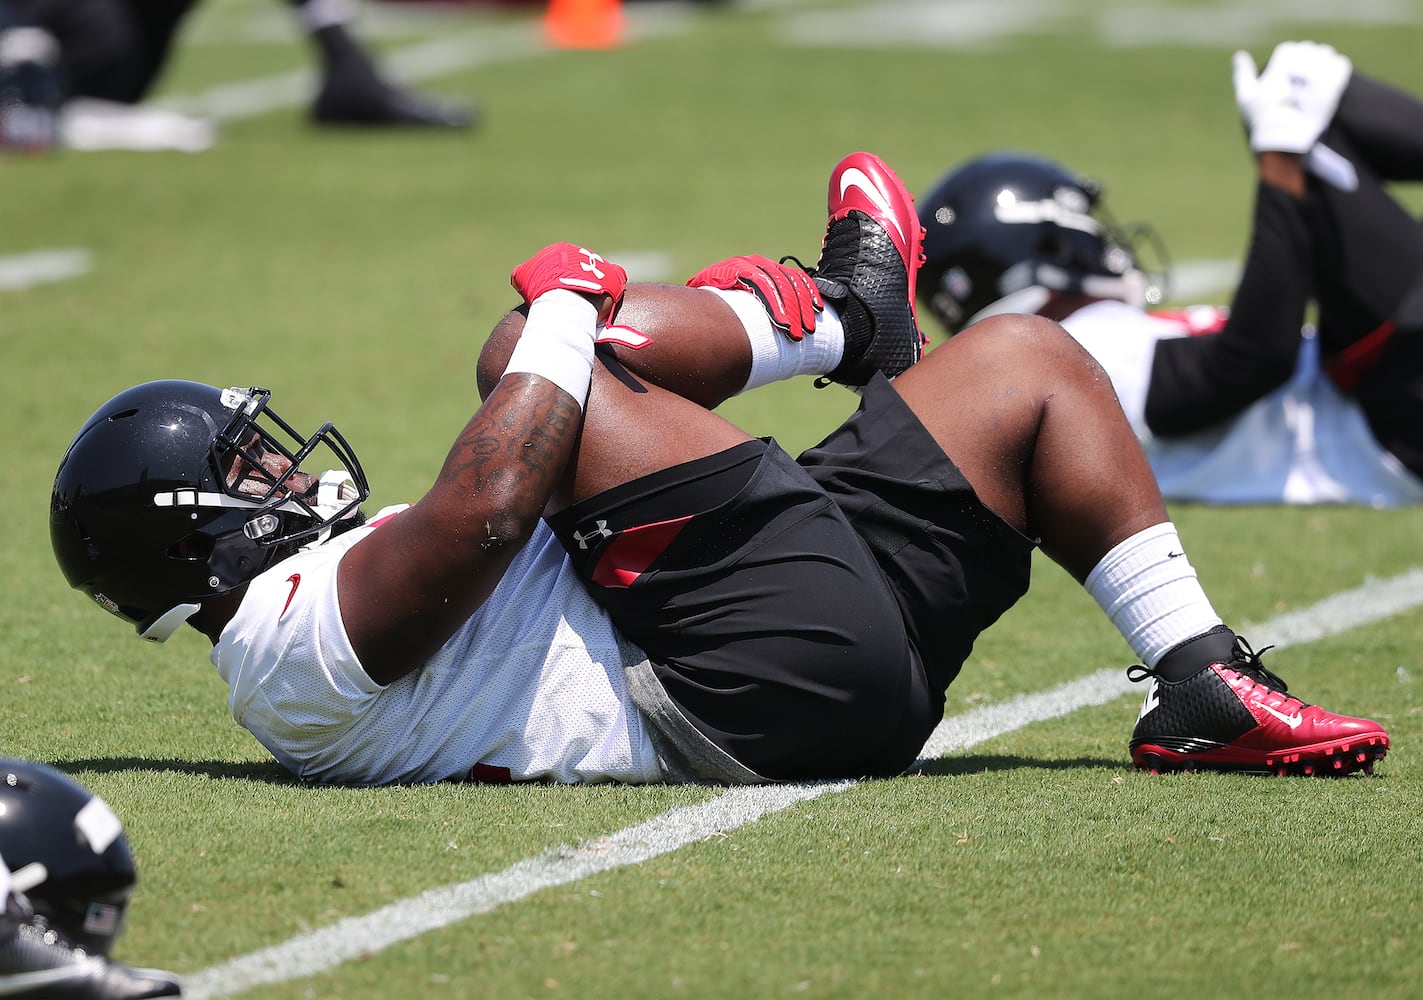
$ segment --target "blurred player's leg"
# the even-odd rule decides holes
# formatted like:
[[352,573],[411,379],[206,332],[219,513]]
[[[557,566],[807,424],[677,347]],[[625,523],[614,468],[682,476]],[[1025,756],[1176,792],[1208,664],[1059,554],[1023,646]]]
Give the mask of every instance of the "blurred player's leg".
[[395,84],[382,75],[373,58],[349,31],[350,12],[347,0],[291,0],[321,59],[321,84],[310,114],[317,125],[368,127],[375,126],[396,126],[462,130],[474,124],[475,114],[469,106],[433,99]]

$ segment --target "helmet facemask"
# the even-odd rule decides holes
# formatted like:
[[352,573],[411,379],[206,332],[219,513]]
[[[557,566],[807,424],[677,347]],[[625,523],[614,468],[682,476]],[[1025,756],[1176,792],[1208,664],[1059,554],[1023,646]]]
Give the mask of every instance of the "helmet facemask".
[[[233,388],[222,390],[222,407],[232,410],[232,416],[213,438],[209,457],[214,474],[209,479],[219,492],[180,489],[155,493],[153,503],[161,507],[220,507],[246,511],[241,529],[245,540],[271,553],[258,561],[263,567],[310,541],[325,541],[336,530],[361,524],[359,507],[369,496],[368,484],[358,459],[338,430],[328,421],[309,437],[304,437],[269,407],[270,390]],[[209,534],[199,532],[178,541],[171,553],[175,558],[207,559],[215,594],[252,579],[243,545],[223,547]],[[200,608],[199,603],[182,601],[140,630],[140,638],[161,643]],[[303,471],[303,465],[323,447],[341,466],[314,477]]]
[[[336,523],[354,514],[369,493],[364,473],[353,451],[329,420],[306,439],[269,407],[270,391],[259,388],[247,390],[232,388],[223,391],[223,403],[234,408],[233,416],[213,439],[212,458],[224,495],[240,505],[255,505],[255,510],[244,529],[246,536],[264,546],[286,545],[318,536],[324,541]],[[303,470],[311,456],[324,446],[341,467],[324,471],[315,479]],[[279,532],[281,521],[268,515],[282,511],[297,513],[312,523]],[[273,473],[269,458],[276,456],[279,472]]]

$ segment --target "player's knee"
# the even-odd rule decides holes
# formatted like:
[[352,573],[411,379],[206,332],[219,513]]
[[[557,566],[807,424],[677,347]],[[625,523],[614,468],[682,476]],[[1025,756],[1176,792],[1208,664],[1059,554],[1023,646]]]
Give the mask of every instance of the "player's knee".
[[527,312],[527,306],[522,306],[505,315],[494,327],[481,350],[476,369],[478,390],[482,399],[487,397],[502,376],[522,332]]
[[961,340],[971,343],[975,357],[970,362],[985,371],[1001,371],[1019,383],[1027,379],[1050,385],[1066,383],[1085,378],[1093,381],[1105,377],[1100,367],[1087,351],[1057,322],[1040,316],[1019,314],[1000,314],[980,321],[956,336],[950,343]]

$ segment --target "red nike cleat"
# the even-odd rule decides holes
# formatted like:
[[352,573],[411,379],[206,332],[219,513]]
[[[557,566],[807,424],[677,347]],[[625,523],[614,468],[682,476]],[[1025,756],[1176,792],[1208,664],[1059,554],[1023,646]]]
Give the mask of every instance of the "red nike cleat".
[[831,172],[827,203],[829,218],[819,260],[812,272],[823,298],[837,308],[845,329],[845,353],[842,362],[827,378],[851,387],[863,386],[878,371],[892,378],[920,359],[925,341],[918,327],[914,295],[918,269],[923,261],[923,232],[910,194],[889,167],[875,155],[859,151],[843,158]]
[[1213,662],[1187,679],[1170,683],[1144,667],[1133,667],[1132,680],[1152,678],[1130,744],[1134,766],[1153,772],[1189,770],[1245,771],[1278,774],[1337,776],[1360,770],[1371,774],[1374,762],[1384,757],[1390,745],[1387,733],[1376,721],[1334,714],[1288,695],[1286,683],[1262,665],[1258,655],[1239,636],[1226,662]]
[[922,245],[926,230],[921,224],[911,195],[890,167],[874,154],[857,151],[844,157],[831,172],[827,196],[827,209],[831,223],[846,217],[853,211],[861,212],[877,222],[892,239],[908,274],[909,300],[913,307],[918,270],[925,260]]

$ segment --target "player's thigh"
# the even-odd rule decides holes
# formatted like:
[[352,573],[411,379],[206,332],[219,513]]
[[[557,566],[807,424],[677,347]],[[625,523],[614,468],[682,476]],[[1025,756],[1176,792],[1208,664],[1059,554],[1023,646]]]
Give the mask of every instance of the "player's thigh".
[[1071,388],[1090,364],[1116,406],[1105,376],[1081,347],[1055,323],[1036,317],[1002,315],[984,320],[950,339],[894,380],[894,387],[989,508],[1022,530],[1023,504],[1021,493],[1024,471],[1033,451],[1047,398]]
[[750,435],[718,415],[685,398],[637,378],[616,361],[600,353],[584,415],[584,428],[572,471],[569,495],[563,498],[565,504],[586,498],[644,476],[720,452],[750,439]]

